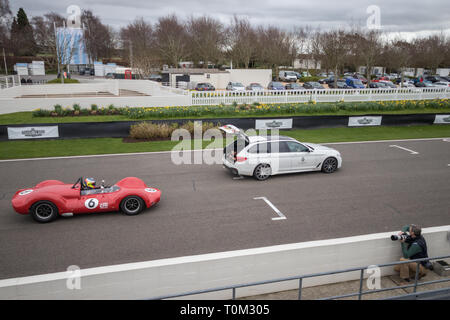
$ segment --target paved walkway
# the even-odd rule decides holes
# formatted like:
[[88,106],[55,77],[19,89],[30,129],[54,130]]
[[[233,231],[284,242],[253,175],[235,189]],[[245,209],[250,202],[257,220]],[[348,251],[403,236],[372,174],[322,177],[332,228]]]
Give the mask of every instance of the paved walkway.
[[[351,281],[305,288],[302,289],[302,299],[309,300],[323,299],[329,297],[354,293],[359,292],[359,280]],[[298,289],[295,290],[291,290],[260,295],[251,296],[238,299],[241,300],[298,300]],[[361,296],[363,300],[372,300],[381,299],[413,293],[413,287],[409,288],[401,289],[394,289],[389,291],[369,294]],[[409,283],[404,282],[398,275],[393,275],[391,276],[386,276],[381,278],[381,289],[391,288],[410,284],[414,284],[414,279]],[[450,281],[441,283],[431,284],[417,287],[417,292],[422,292],[446,288],[450,288]],[[447,277],[441,277],[433,271],[428,271],[427,275],[420,279],[419,283],[443,279]],[[342,298],[338,300],[357,300],[358,296],[352,297]],[[363,291],[368,291],[365,279],[363,282]]]

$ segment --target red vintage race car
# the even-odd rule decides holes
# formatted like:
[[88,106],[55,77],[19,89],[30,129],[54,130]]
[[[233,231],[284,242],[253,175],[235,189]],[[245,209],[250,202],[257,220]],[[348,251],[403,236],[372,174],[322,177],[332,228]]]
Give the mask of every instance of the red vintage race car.
[[121,180],[112,186],[103,186],[96,188],[88,188],[85,184],[83,178],[79,178],[74,184],[66,184],[57,180],[46,180],[29,189],[22,189],[16,192],[12,199],[12,205],[15,211],[20,214],[30,214],[36,221],[44,223],[52,221],[60,215],[70,215],[83,213],[98,212],[121,211],[128,215],[135,215],[141,212],[144,208],[149,208],[160,201],[161,191],[157,189],[148,187],[142,180],[134,177],[129,177]]

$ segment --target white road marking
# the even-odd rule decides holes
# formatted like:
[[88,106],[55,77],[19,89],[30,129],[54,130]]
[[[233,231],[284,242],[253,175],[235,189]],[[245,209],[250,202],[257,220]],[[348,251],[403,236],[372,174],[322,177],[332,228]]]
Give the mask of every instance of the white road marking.
[[397,145],[390,145],[390,147],[396,147],[409,152],[412,154],[419,154],[419,152],[414,151]]
[[446,142],[450,142],[450,138],[444,138],[443,141]]
[[254,200],[263,200],[277,213],[279,217],[272,218],[272,220],[282,220],[287,219],[285,215],[278,210],[266,197],[255,197]]

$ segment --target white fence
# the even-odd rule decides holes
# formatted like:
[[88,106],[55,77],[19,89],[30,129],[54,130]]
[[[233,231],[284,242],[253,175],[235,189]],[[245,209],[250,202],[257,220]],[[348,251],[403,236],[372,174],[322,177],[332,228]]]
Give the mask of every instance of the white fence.
[[[38,108],[45,109],[52,109],[56,103],[65,106],[71,106],[76,103],[88,108],[92,103],[101,106],[107,106],[111,104],[117,107],[151,107],[182,106],[217,105],[222,104],[245,103],[250,104],[256,102],[265,104],[276,103],[305,103],[310,101],[321,102],[335,102],[342,101],[351,102],[374,101],[405,100],[450,99],[450,88],[408,88],[386,89],[360,89],[348,90],[336,89],[314,90],[288,90],[278,91],[274,90],[254,91],[211,91],[199,92],[164,86],[157,82],[145,80],[116,80],[97,81],[92,83],[40,85],[27,86],[8,80],[8,89],[0,90],[0,114],[24,111],[31,111]],[[120,90],[134,91],[142,94],[119,96]],[[111,96],[104,96],[103,92],[110,92]],[[65,96],[54,96],[60,94]],[[81,93],[90,93],[85,95]]]
[[446,99],[450,98],[450,88],[398,88],[396,89],[352,89],[354,90],[342,89],[308,90],[285,90],[279,91],[275,90],[253,91],[218,91],[192,92],[192,101],[191,105],[211,105],[240,103],[252,103],[257,102],[266,104],[275,103],[305,103],[310,101],[321,102],[333,102],[344,101],[348,102],[404,100]]

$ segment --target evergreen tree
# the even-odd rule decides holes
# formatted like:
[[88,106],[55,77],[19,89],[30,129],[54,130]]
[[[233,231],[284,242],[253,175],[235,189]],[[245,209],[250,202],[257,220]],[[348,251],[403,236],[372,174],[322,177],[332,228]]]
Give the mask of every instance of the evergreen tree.
[[13,20],[11,27],[11,48],[14,54],[20,56],[30,55],[34,55],[36,51],[36,44],[34,38],[33,29],[29,22],[28,18],[23,8],[19,8],[17,15]]

